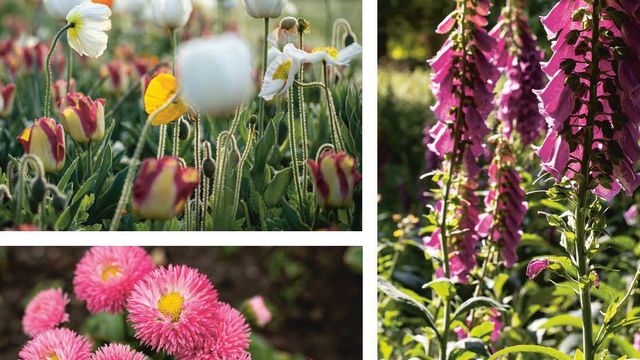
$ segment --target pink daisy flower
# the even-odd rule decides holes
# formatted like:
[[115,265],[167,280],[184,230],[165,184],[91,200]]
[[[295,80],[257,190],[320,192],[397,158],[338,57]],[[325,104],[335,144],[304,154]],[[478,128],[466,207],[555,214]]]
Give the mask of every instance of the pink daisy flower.
[[251,359],[251,355],[246,350],[249,346],[249,342],[250,330],[245,318],[238,310],[225,303],[221,303],[218,310],[217,320],[205,341],[201,343],[200,347],[193,350],[180,353],[176,358],[178,360],[244,360]]
[[40,360],[44,359],[57,360],[89,360],[91,355],[91,346],[87,339],[71,330],[64,328],[59,328],[46,331],[38,335],[33,339],[28,342],[18,355],[19,360]]
[[263,327],[267,324],[272,320],[272,315],[265,302],[263,296],[256,295],[247,301],[248,308],[251,314],[254,318],[257,325]]
[[104,312],[117,313],[122,311],[127,299],[135,284],[154,269],[153,262],[144,249],[137,247],[94,247],[85,253],[84,257],[77,264],[73,281],[75,294],[78,299],[86,301],[88,310],[93,313]]
[[39,292],[29,303],[25,310],[25,314],[22,320],[23,331],[29,336],[34,337],[43,332],[54,328],[65,322],[69,322],[69,316],[64,309],[70,300],[67,294],[63,293],[61,289],[56,288]]
[[126,345],[113,343],[111,344],[105,345],[98,349],[95,354],[92,355],[91,360],[146,360],[147,358],[144,354],[134,351],[130,346]]
[[136,285],[127,302],[127,309],[129,313],[129,319],[135,330],[135,336],[144,344],[156,350],[163,350],[171,355],[182,353],[199,346],[207,336],[211,333],[217,319],[218,295],[212,284],[207,277],[196,270],[182,265],[176,266],[170,265],[165,268],[157,268]]

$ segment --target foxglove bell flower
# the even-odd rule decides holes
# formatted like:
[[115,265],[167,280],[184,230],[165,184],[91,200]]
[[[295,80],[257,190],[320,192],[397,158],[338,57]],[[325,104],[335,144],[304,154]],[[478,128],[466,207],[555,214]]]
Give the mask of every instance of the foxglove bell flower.
[[81,93],[69,93],[61,102],[60,107],[61,118],[62,124],[66,132],[70,134],[75,141],[81,143],[87,143],[93,141],[100,141],[104,137],[105,129],[104,106],[106,101],[103,99],[96,99],[95,101]]
[[[494,56],[497,44],[496,40],[488,34],[483,27],[486,23],[485,17],[489,12],[489,1],[481,1],[474,7],[467,10],[468,14],[463,20],[469,28],[463,31],[453,32],[436,56],[427,62],[433,68],[432,89],[437,102],[432,108],[438,121],[430,130],[432,141],[427,147],[442,159],[449,155],[459,156],[466,165],[468,174],[473,177],[479,170],[474,164],[477,158],[485,155],[486,151],[483,140],[490,133],[485,121],[492,110],[493,90],[500,73],[490,61]],[[440,24],[437,31],[441,33],[451,32],[457,23],[461,9],[457,9]],[[456,134],[458,134],[458,147],[456,148]]]
[[494,64],[506,75],[507,79],[498,101],[497,117],[503,124],[503,133],[508,140],[514,131],[520,135],[521,142],[525,145],[531,144],[544,132],[545,122],[538,109],[538,100],[534,90],[543,89],[545,77],[540,64],[543,58],[543,53],[537,48],[537,39],[530,30],[527,19],[517,6],[506,8],[505,14],[489,34],[497,39],[497,49],[493,59]]
[[[594,187],[593,193],[606,200],[610,200],[623,190],[630,196],[640,184],[640,174],[636,173],[635,168],[640,156],[638,141],[640,137],[640,103],[638,99],[640,79],[637,75],[640,62],[640,48],[636,37],[640,30],[640,23],[636,17],[626,17],[619,28],[604,9],[600,16],[600,34],[606,34],[600,41],[603,51],[599,50],[597,94],[599,99],[596,105],[590,104],[591,93],[589,80],[581,80],[579,74],[589,74],[586,63],[591,62],[592,50],[584,38],[591,36],[591,29],[585,29],[581,17],[575,18],[569,15],[582,8],[586,14],[593,12],[593,6],[581,0],[561,0],[542,21],[549,37],[557,39],[552,44],[553,56],[542,68],[551,79],[547,87],[537,93],[541,103],[540,108],[548,123],[548,133],[543,143],[537,150],[545,169],[559,181],[564,177],[572,179],[578,173],[582,172],[581,166],[588,132],[592,133],[590,154],[589,175]],[[637,8],[635,2],[612,3],[611,7],[626,14],[634,14]],[[609,51],[620,44],[626,44],[623,52]],[[593,122],[589,129],[586,118]]]
[[487,237],[496,243],[501,250],[503,260],[506,267],[512,267],[517,260],[516,251],[522,235],[521,229],[527,209],[525,198],[525,193],[521,186],[522,181],[520,176],[514,167],[513,160],[508,153],[495,158],[489,168],[489,183],[490,189],[484,200],[488,212],[480,216],[476,231],[480,237]]
[[305,56],[292,44],[287,44],[284,49],[284,52],[278,54],[274,60],[269,65],[267,69],[259,96],[267,100],[271,100],[274,96],[284,94],[293,84],[296,76],[300,70],[301,62],[301,56]]
[[346,208],[351,206],[353,202],[353,195],[355,186],[360,182],[361,176],[357,169],[356,160],[352,157],[343,152],[336,152],[329,149],[320,154],[318,161],[311,160],[307,160],[307,164],[314,181],[314,188],[318,205],[325,208]]
[[283,11],[286,1],[287,0],[243,0],[243,3],[247,12],[251,17],[256,18],[275,18],[280,17]]
[[16,88],[14,84],[3,85],[0,81],[0,117],[6,117],[10,116],[13,110],[14,103],[16,94]]
[[67,294],[63,293],[59,288],[41,291],[30,301],[25,310],[25,314],[22,320],[23,331],[30,337],[34,337],[43,332],[57,327],[61,324],[69,321],[69,316],[65,309],[70,300]]
[[81,55],[96,58],[101,56],[107,48],[108,36],[106,32],[111,29],[111,11],[109,7],[103,4],[97,4],[89,1],[84,1],[70,10],[66,17],[67,22],[74,25],[67,30],[69,45],[77,52]]
[[138,215],[147,219],[162,220],[171,219],[182,213],[186,203],[199,182],[198,171],[194,168],[184,168],[180,166],[179,159],[175,157],[164,157],[160,159],[146,159],[143,163],[140,172],[133,185],[133,211]]
[[[477,248],[480,237],[476,230],[480,219],[480,212],[478,209],[480,204],[480,200],[475,193],[478,184],[475,181],[468,179],[465,183],[460,185],[459,194],[452,194],[460,199],[460,203],[449,216],[457,218],[458,224],[456,235],[449,234],[450,252],[449,256],[450,270],[450,279],[454,282],[466,284],[469,280],[469,274],[476,265],[476,258]],[[441,250],[441,229],[437,228],[424,242],[427,252],[435,257]],[[436,275],[441,278],[445,275],[442,266],[436,270]],[[436,213],[442,213],[442,200],[436,206]]]
[[46,12],[56,21],[61,21],[65,20],[69,12],[72,8],[87,0],[45,0],[43,1]]
[[151,0],[151,6],[153,14],[153,19],[157,26],[168,29],[176,29],[184,27],[187,23],[191,15],[193,8],[191,0]]
[[54,119],[44,117],[36,120],[34,125],[23,130],[17,139],[21,143],[26,154],[32,154],[38,157],[42,161],[45,172],[55,172],[60,170],[64,167],[65,161],[65,133],[62,125],[56,123]]
[[88,250],[76,266],[73,282],[75,296],[80,300],[87,302],[87,308],[91,313],[108,312],[114,314],[122,311],[128,297],[136,284],[154,269],[154,263],[145,250],[139,247],[94,247]]
[[625,221],[629,226],[633,226],[637,225],[640,219],[639,213],[638,210],[638,206],[634,204],[628,210],[624,212],[624,217]]
[[246,102],[252,95],[254,91],[250,50],[246,41],[236,35],[227,34],[213,37],[195,39],[181,45],[178,52],[177,69],[180,86],[186,101],[198,111],[212,115],[224,114],[232,111],[238,106]]
[[19,360],[65,359],[82,360],[89,360],[91,355],[91,346],[88,340],[84,337],[71,330],[64,328],[59,328],[46,331],[38,335],[27,343],[17,356]]
[[539,274],[548,268],[549,268],[549,260],[545,258],[538,258],[540,259],[535,259],[530,261],[527,267],[526,273],[528,278],[532,280],[536,278]]

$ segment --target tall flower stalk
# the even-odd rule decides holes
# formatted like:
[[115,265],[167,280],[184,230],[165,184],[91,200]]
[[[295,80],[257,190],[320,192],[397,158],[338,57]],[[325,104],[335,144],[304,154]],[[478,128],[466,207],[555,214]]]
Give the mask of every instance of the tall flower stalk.
[[543,68],[551,79],[547,87],[538,94],[541,101],[541,109],[549,125],[547,137],[538,152],[544,167],[560,184],[549,191],[554,200],[569,199],[574,206],[569,221],[554,221],[569,236],[563,235],[563,242],[577,271],[581,305],[584,359],[593,360],[598,349],[594,346],[591,306],[591,288],[594,284],[591,256],[597,248],[597,239],[604,231],[604,212],[599,198],[610,200],[623,190],[630,196],[640,183],[640,177],[634,170],[640,155],[638,126],[640,122],[638,97],[640,60],[640,48],[635,38],[640,28],[636,10],[639,5],[634,1],[582,0],[574,1],[564,0],[559,2],[542,21],[550,38],[557,38],[552,45],[553,55]]
[[[491,102],[493,86],[499,74],[489,60],[495,50],[496,42],[483,28],[487,23],[485,16],[489,14],[490,2],[485,0],[472,1],[456,0],[456,9],[438,26],[437,33],[452,33],[435,58],[429,61],[433,69],[432,84],[437,103],[432,109],[439,121],[431,130],[432,142],[428,145],[429,149],[444,160],[445,170],[441,179],[442,197],[436,207],[437,227],[426,246],[442,252],[442,262],[437,275],[453,281],[466,282],[468,273],[475,265],[476,246],[478,237],[474,230],[479,214],[477,207],[479,201],[474,193],[476,184],[471,180],[479,171],[475,158],[485,155],[483,140],[490,131],[484,123],[492,108]],[[444,302],[444,316],[443,327],[440,333],[440,360],[446,360],[451,322],[452,304],[448,297]],[[458,209],[453,209],[454,196],[459,205]],[[460,170],[464,170],[468,178],[464,178]]]

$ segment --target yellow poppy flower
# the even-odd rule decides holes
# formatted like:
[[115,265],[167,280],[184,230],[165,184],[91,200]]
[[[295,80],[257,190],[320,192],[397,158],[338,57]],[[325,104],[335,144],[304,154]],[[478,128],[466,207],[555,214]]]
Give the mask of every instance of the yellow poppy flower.
[[[178,90],[178,84],[176,78],[169,74],[164,73],[160,73],[152,79],[148,86],[144,96],[145,111],[149,114],[154,113],[157,109],[161,107],[175,95]],[[172,104],[162,111],[152,120],[151,124],[157,126],[170,123],[178,119],[187,112],[188,108],[187,104],[180,98],[179,98]]]

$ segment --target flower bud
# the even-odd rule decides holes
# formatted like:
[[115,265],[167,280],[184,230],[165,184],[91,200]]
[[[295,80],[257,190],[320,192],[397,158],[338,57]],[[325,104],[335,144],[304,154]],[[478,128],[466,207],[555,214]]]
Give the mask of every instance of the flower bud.
[[205,176],[209,178],[213,178],[215,174],[215,166],[216,168],[215,161],[211,158],[207,158],[203,160],[202,167],[202,171]]
[[63,126],[56,123],[55,119],[43,117],[36,120],[34,125],[23,130],[17,138],[23,146],[25,154],[32,154],[38,157],[42,161],[45,172],[55,172],[60,170],[64,167],[65,161],[65,139]]
[[549,267],[549,260],[545,258],[537,258],[539,259],[534,259],[530,261],[527,267],[526,273],[528,277],[528,278],[532,280]]
[[4,87],[0,81],[0,117],[8,117],[12,113],[14,101],[15,101],[16,88],[15,84],[9,84]]
[[179,134],[180,140],[185,140],[189,139],[191,132],[191,126],[184,118],[180,120]]
[[55,191],[55,195],[54,195],[52,203],[55,209],[60,212],[64,210],[67,206],[67,200],[66,196],[58,191]]
[[245,304],[246,310],[249,316],[259,327],[263,327],[267,325],[272,319],[272,315],[263,297],[259,295],[257,295],[247,300]]
[[189,197],[199,183],[199,174],[195,168],[181,168],[178,157],[167,157],[159,159],[147,159],[143,162],[141,170],[133,185],[133,211],[138,215],[147,219],[162,220],[167,220],[175,217],[181,213]]
[[357,170],[356,165],[356,159],[343,152],[336,153],[334,150],[325,150],[319,157],[318,161],[311,160],[307,160],[307,164],[314,181],[314,188],[316,195],[317,202],[320,207],[333,208],[348,208],[353,202],[353,193],[355,187],[361,179],[361,176]]
[[38,176],[32,181],[31,188],[31,198],[35,203],[39,203],[42,202],[46,194],[46,183],[43,177],[39,176]]
[[76,141],[80,143],[87,143],[91,141],[100,141],[104,137],[105,129],[105,122],[104,111],[105,99],[99,99],[93,100],[88,96],[76,92],[68,94],[61,102],[60,107],[61,118],[63,127],[71,136]]
[[155,0],[151,2],[153,14],[153,19],[157,26],[168,29],[175,29],[184,27],[187,23],[193,10],[192,1],[190,0]]
[[275,18],[280,17],[283,11],[285,3],[285,0],[243,0],[246,10],[249,15],[254,18]]

